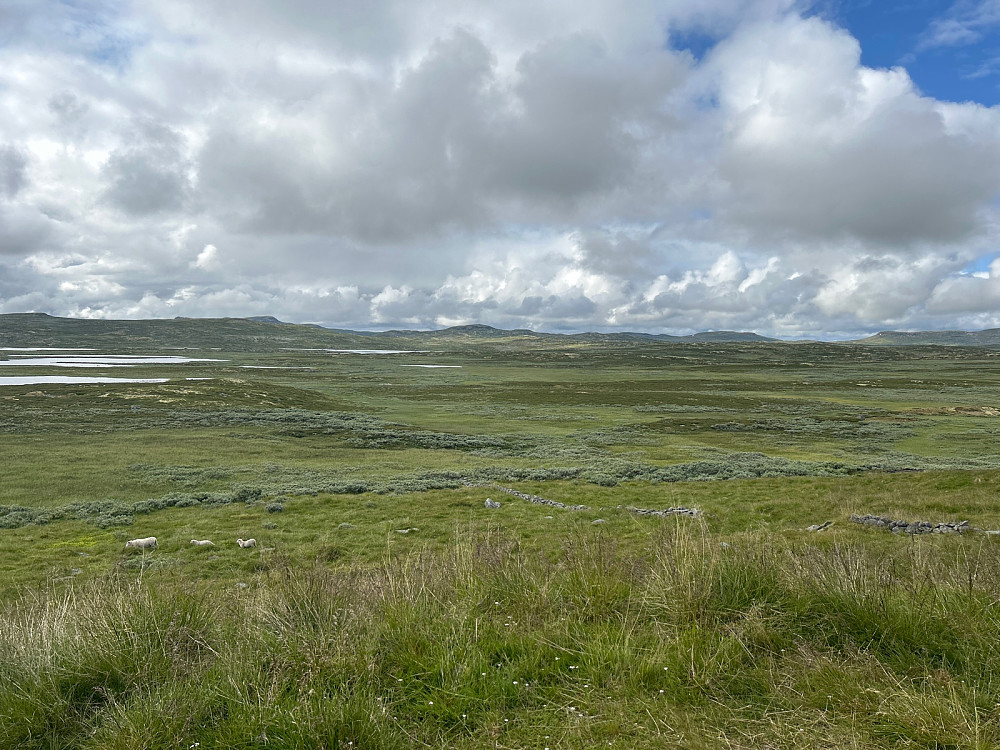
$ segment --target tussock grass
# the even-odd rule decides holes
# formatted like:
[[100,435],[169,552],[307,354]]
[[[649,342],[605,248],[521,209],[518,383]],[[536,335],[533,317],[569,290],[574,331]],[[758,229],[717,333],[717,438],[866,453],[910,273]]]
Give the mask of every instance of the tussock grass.
[[[135,371],[179,380],[157,386],[24,386],[0,396],[0,748],[421,747],[949,748],[998,746],[1000,551],[996,537],[903,538],[855,527],[845,519],[855,511],[997,528],[996,360],[985,350],[928,347],[876,349],[826,344],[764,345],[434,340],[434,358],[463,368],[433,372],[401,367],[402,360],[254,349],[233,326],[220,341],[205,327],[170,345],[231,346],[224,364]],[[567,513],[507,499],[495,512],[482,509],[492,483],[591,509]],[[625,506],[702,509],[700,520],[639,518]],[[154,554],[122,553],[126,538],[157,535]],[[245,370],[243,364],[295,365],[295,370]],[[802,530],[826,519],[836,524],[820,535]],[[260,542],[250,553],[234,547],[237,536]],[[214,538],[215,548],[191,548],[190,538]]]
[[245,589],[119,570],[68,590],[23,598],[0,614],[0,747],[52,748],[294,747],[519,747],[825,747],[992,747],[1000,743],[1000,691],[991,676],[999,670],[997,597],[1000,547],[991,540],[954,539],[958,549],[949,556],[931,539],[886,552],[844,542],[818,546],[761,538],[734,539],[725,547],[704,523],[665,520],[642,549],[624,547],[600,528],[566,534],[553,555],[527,549],[498,526],[468,535],[444,551],[422,549],[372,565],[302,567],[274,555]]

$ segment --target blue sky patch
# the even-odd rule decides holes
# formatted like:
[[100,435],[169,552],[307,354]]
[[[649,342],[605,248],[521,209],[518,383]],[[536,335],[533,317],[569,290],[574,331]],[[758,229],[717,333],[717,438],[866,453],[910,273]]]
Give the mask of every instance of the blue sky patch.
[[719,40],[716,36],[708,34],[698,29],[671,31],[670,36],[670,47],[674,49],[689,52],[696,61],[700,62]]
[[937,0],[829,0],[814,7],[816,14],[848,30],[861,44],[863,65],[875,68],[904,67],[921,92],[937,99],[956,102],[973,101],[990,107],[1000,102],[1000,4],[993,0],[960,0],[956,3]]
[[960,273],[968,275],[976,273],[988,272],[993,261],[1000,257],[1000,253],[993,253],[978,257],[964,268]]

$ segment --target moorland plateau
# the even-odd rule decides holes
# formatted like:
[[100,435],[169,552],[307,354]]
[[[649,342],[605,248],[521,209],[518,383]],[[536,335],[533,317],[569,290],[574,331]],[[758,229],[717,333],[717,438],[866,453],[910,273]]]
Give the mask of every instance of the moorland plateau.
[[[430,332],[355,333],[255,319],[132,321],[71,320],[25,314],[0,316],[0,377],[89,376],[164,382],[30,382],[0,387],[0,748],[553,748],[955,748],[1000,746],[1000,537],[986,532],[1000,528],[1000,339],[995,332],[879,335],[856,343],[780,342],[749,334],[717,333],[683,337],[619,334],[552,335],[469,326]],[[913,535],[850,522],[852,513],[915,521],[970,523],[964,533]],[[126,540],[156,535],[156,550],[125,550]],[[111,355],[163,358],[159,362],[100,362]],[[647,515],[634,510],[697,509],[697,515]],[[238,548],[236,538],[256,538],[257,548]],[[508,490],[552,501],[533,504]]]

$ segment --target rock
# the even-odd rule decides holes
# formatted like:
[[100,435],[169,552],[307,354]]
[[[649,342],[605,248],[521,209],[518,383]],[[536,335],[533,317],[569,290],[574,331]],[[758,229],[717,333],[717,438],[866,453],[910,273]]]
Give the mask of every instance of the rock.
[[501,507],[500,503],[491,499],[492,498],[487,498],[484,503],[485,508],[493,509],[497,509]]
[[412,531],[416,531],[420,530],[416,527],[412,527],[410,528],[402,529],[398,529],[397,528],[396,533],[403,534],[407,534],[411,532]]
[[344,522],[339,524],[337,528],[340,529],[352,529],[357,528],[353,524],[346,522]]
[[512,489],[494,485],[490,485],[496,490],[536,504],[546,505],[551,507],[568,510],[587,510],[589,506],[581,505],[569,505],[556,501],[551,500]]
[[820,524],[815,524],[810,526],[805,530],[812,532],[821,531],[825,530],[832,525],[833,521],[828,520]]
[[606,523],[606,519],[600,518],[593,520],[592,523],[594,525]]
[[639,515],[650,516],[658,516],[663,517],[675,515],[686,515],[696,517],[701,515],[701,511],[695,508],[689,508],[681,506],[667,508],[662,510],[644,509],[628,506],[625,508],[631,512]]
[[[849,519],[854,523],[881,528],[886,528],[895,534],[905,533],[911,535],[934,533],[941,534],[962,533],[973,530],[968,521],[931,523],[927,521],[909,521],[889,518],[867,514],[860,515],[852,514]],[[809,530],[818,530],[811,527]]]

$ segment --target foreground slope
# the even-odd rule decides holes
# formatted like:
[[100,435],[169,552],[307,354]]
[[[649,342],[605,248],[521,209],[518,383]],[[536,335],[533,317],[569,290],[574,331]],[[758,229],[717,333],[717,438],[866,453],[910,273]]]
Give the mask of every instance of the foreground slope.
[[[1000,537],[982,532],[909,536],[851,523],[859,512],[1000,530],[998,435],[1000,372],[988,348],[803,343],[670,341],[589,334],[574,337],[469,328],[377,337],[262,321],[110,321],[66,335],[63,323],[30,317],[2,346],[80,346],[157,355],[179,345],[218,350],[195,361],[71,370],[164,378],[164,383],[33,384],[0,389],[0,748],[429,747],[991,747],[1000,744],[998,623]],[[10,351],[3,373],[66,372],[54,366],[18,364]],[[124,550],[127,539],[157,536],[156,550]],[[699,510],[698,516],[639,514],[679,507]],[[357,354],[326,349],[393,349],[399,354]],[[247,551],[234,540],[251,536],[259,545]]]

